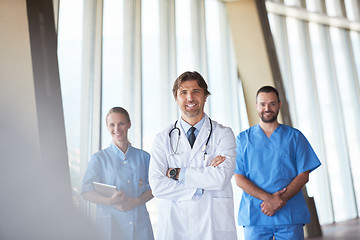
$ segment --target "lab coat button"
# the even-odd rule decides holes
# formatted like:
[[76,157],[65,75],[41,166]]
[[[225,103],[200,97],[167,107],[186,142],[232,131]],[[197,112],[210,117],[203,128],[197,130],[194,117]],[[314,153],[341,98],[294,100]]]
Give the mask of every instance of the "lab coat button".
[[134,223],[131,221],[128,223],[131,225]]
[[127,180],[128,183],[130,183],[130,180]]
[[124,164],[127,164],[126,160],[125,162],[124,160]]

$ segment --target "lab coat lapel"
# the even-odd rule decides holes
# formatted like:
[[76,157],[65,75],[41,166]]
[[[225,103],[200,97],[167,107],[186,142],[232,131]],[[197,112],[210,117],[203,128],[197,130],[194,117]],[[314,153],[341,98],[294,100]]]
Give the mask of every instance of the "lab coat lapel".
[[190,160],[191,161],[198,152],[201,151],[202,146],[206,143],[208,137],[210,132],[210,125],[208,116],[205,113],[205,120],[203,125],[196,139],[193,147],[191,151]]
[[[184,129],[180,126],[178,127],[181,129],[180,144],[182,150],[180,151],[185,152],[183,151],[188,152],[192,151],[191,150],[191,147],[187,137],[186,132],[184,132]],[[181,118],[177,121],[179,122],[178,124],[180,125]]]

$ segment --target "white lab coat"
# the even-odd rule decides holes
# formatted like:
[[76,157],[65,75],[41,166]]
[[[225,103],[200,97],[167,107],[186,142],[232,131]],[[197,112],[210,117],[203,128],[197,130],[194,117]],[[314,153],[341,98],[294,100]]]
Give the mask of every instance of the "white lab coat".
[[[205,114],[205,120],[192,149],[185,134],[178,121],[177,126],[181,132],[177,154],[172,156],[173,151],[171,150],[169,132],[175,126],[173,124],[158,134],[154,141],[152,149],[149,171],[149,180],[153,195],[160,199],[156,240],[178,240],[189,239],[214,240],[218,239],[225,240],[230,240],[237,239],[234,215],[233,193],[230,181],[235,169],[236,147],[235,138],[231,129],[223,126],[212,120],[213,130],[207,149],[207,154],[204,161],[204,155],[202,148],[206,142],[210,132],[210,124],[208,116]],[[165,176],[168,168],[182,168],[186,167],[184,182],[176,181]],[[226,160],[217,167],[208,166],[213,158],[219,155],[226,156]],[[171,133],[171,140],[175,150],[179,133],[176,130]],[[203,193],[200,198],[193,197],[198,188],[203,189]]]

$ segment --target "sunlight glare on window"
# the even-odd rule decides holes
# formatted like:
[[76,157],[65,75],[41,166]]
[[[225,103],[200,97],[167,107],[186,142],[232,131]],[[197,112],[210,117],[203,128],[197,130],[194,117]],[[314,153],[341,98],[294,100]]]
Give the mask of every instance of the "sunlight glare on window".
[[108,111],[113,107],[118,106],[122,106],[123,100],[123,94],[122,90],[123,84],[123,58],[124,54],[123,47],[124,25],[123,12],[123,0],[104,0],[103,30],[103,51],[102,74],[102,119],[101,117],[102,125],[102,148],[107,147],[111,141],[111,137],[106,129],[105,118]]

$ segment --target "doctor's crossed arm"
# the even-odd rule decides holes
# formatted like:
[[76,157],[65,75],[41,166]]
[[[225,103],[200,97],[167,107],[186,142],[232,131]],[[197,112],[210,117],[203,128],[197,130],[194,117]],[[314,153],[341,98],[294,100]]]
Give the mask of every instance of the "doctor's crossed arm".
[[[152,151],[150,165],[150,183],[154,196],[161,194],[162,197],[174,200],[180,200],[191,199],[198,189],[211,190],[222,190],[227,187],[234,173],[236,153],[235,150],[235,138],[231,129],[218,125],[214,129],[214,138],[211,142],[213,153],[208,152],[208,156],[213,158],[207,166],[190,167],[185,164],[191,161],[197,161],[202,163],[204,161],[203,153],[201,152],[191,160],[190,155],[182,154],[188,158],[183,160],[176,165],[168,159],[170,155],[163,148],[164,143],[160,141],[154,141]],[[170,175],[173,171],[174,175],[172,178]]]
[[[235,138],[231,129],[229,128],[218,125],[215,130],[219,133],[214,135],[214,146],[213,153],[208,153],[209,158],[216,156],[210,163],[208,166],[202,167],[187,167],[184,176],[184,183],[186,187],[193,188],[200,188],[206,190],[222,190],[226,188],[232,177],[234,173],[235,167],[236,152],[235,149],[236,147]],[[215,167],[212,165],[219,163],[221,163]]]
[[[166,176],[175,180],[179,180],[179,176],[181,169],[182,168],[169,168],[167,172]],[[218,166],[225,161],[226,157],[224,156],[218,155],[210,162],[209,166],[213,167],[217,167]]]
[[[149,181],[152,192],[155,197],[162,198],[175,201],[190,200],[194,195],[196,191],[196,188],[186,188],[184,184],[171,178],[167,177],[167,173],[169,168],[169,161],[168,163],[169,154],[165,152],[162,141],[158,141],[154,140],[152,147],[151,158],[149,168]],[[161,140],[164,137],[158,134],[157,139]],[[179,165],[173,167],[179,167]]]

